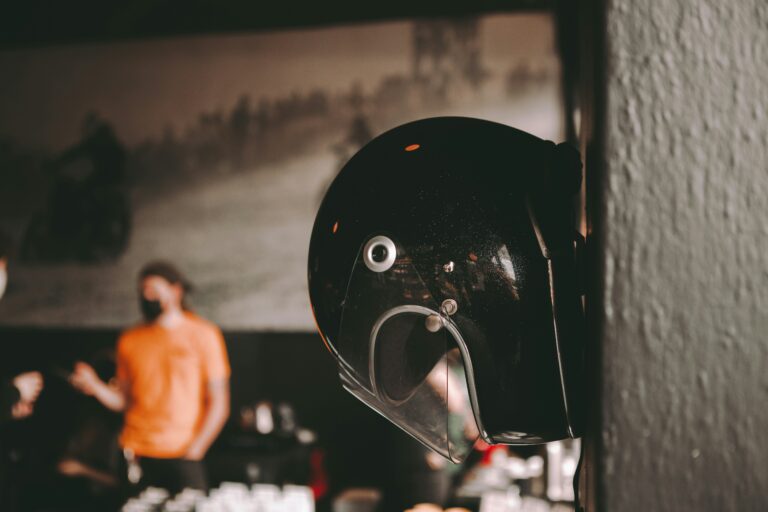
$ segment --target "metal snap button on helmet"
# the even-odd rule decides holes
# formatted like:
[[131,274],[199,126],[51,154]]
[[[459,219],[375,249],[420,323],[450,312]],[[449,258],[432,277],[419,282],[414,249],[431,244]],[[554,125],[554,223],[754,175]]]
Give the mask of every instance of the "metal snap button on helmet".
[[336,362],[344,388],[427,446],[456,462],[465,457],[478,436],[490,443],[531,444],[579,436],[583,421],[583,316],[573,220],[573,197],[581,183],[581,165],[577,151],[500,124],[470,118],[433,118],[402,125],[372,140],[346,164],[329,188],[317,214],[310,245],[308,268],[310,299],[319,331]]
[[385,236],[375,236],[365,245],[364,252],[364,260],[367,267],[374,272],[384,272],[390,269],[394,263],[396,258],[396,248],[393,241]]

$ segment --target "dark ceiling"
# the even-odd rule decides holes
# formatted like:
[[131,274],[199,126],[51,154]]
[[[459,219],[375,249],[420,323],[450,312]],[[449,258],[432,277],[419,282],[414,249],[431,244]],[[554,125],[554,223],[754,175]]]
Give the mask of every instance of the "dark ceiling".
[[176,1],[152,0],[115,1],[105,0],[19,0],[5,3],[0,16],[0,46],[7,47],[46,45],[54,43],[96,41],[190,34],[237,32],[295,27],[419,17],[450,17],[492,12],[542,10],[547,8],[549,2],[545,0],[419,0],[350,1],[346,0],[317,1],[199,0]]

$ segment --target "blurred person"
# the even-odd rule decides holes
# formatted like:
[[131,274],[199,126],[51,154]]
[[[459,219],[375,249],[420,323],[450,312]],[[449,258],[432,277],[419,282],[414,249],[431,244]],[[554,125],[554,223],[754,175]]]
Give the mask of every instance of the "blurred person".
[[[34,371],[20,374],[4,382],[0,388],[0,422],[4,422],[10,419],[22,419],[32,414],[34,404],[43,387],[43,379],[40,372]],[[11,249],[11,238],[0,230],[0,298],[1,300],[7,288],[8,276],[8,260]]]
[[217,327],[189,311],[185,304],[185,296],[190,287],[183,275],[171,264],[166,262],[153,262],[142,268],[139,277],[139,300],[144,322],[124,332],[117,343],[116,378],[108,383],[101,380],[91,366],[82,362],[77,363],[71,381],[76,388],[94,397],[110,410],[125,413],[120,443],[127,460],[129,481],[145,486],[161,487],[175,493],[185,488],[207,489],[207,478],[202,461],[207,451],[220,432],[229,415],[229,380],[230,370],[223,337]]
[[[5,426],[13,420],[21,420],[33,414],[34,404],[43,388],[43,379],[40,372],[34,371],[20,374],[0,384],[0,425]],[[14,453],[16,443],[8,440],[5,436],[10,433],[4,429],[0,439],[0,510],[7,511],[17,510],[17,504],[19,496],[18,454]]]
[[[32,414],[35,403],[44,386],[43,376],[37,370],[19,374],[9,379],[0,382],[0,425],[13,420],[18,420],[26,418]],[[14,506],[14,485],[8,479],[11,462],[7,447],[0,437],[0,510],[12,510]],[[0,301],[6,290],[8,279],[8,262],[11,246],[11,238],[0,230]]]
[[[77,512],[118,510],[120,504],[126,501],[122,484],[123,457],[118,441],[123,422],[123,417],[104,407],[97,401],[83,397],[68,404],[67,409],[71,414],[66,423],[62,422],[59,428],[64,435],[56,446],[55,472],[49,472],[36,484],[38,488],[45,486],[45,496],[34,498],[34,506],[46,510],[54,509],[60,512]],[[88,361],[102,380],[107,381],[115,376],[115,350],[113,346],[101,348],[88,356]],[[62,376],[69,380],[72,372],[56,366],[53,370],[57,376]],[[65,400],[72,395],[72,389],[64,389],[65,394],[59,396]]]
[[[454,464],[435,452],[427,449],[415,440],[402,435],[401,431],[392,429],[389,450],[391,475],[386,483],[384,497],[384,510],[401,510],[417,507],[412,510],[421,510],[417,505],[436,507],[440,511],[453,495],[455,478],[464,468],[462,464]],[[462,360],[458,348],[450,349],[426,377],[426,382],[445,404],[446,410],[446,434],[452,445],[462,452],[471,450],[479,435],[471,407]]]

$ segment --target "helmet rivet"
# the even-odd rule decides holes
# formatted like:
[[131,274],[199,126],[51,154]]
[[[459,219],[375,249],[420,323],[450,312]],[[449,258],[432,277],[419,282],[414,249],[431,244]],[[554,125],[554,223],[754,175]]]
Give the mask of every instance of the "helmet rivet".
[[378,273],[387,271],[394,265],[397,255],[396,247],[393,241],[385,236],[375,236],[367,242],[363,250],[363,257],[365,265],[372,271]]
[[443,326],[443,322],[442,318],[438,315],[432,315],[426,316],[425,325],[426,329],[430,332],[435,333],[439,331]]
[[443,265],[443,268],[444,272],[449,273],[453,272],[454,268],[454,263],[453,261],[449,261],[449,262]]
[[458,308],[457,302],[453,299],[446,299],[441,306],[441,311],[445,314],[449,316],[453,315],[457,312]]

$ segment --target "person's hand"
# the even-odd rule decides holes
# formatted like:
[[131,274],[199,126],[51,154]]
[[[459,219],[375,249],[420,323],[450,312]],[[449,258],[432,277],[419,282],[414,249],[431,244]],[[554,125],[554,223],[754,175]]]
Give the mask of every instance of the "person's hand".
[[464,434],[466,439],[473,441],[479,438],[480,434],[475,421],[474,416],[470,413],[465,416],[464,423]]
[[66,458],[59,461],[57,467],[58,471],[63,475],[72,477],[79,476],[87,474],[87,468],[80,462],[75,459],[71,458]]
[[20,401],[12,406],[11,413],[13,419],[18,420],[26,418],[33,413],[34,407],[32,403],[24,401]]
[[445,458],[438,454],[430,450],[425,456],[427,464],[431,470],[436,471],[440,470],[444,468],[447,462]]
[[78,390],[87,395],[94,395],[98,387],[102,382],[93,368],[89,365],[83,362],[79,362],[75,364],[75,369],[68,381]]
[[25,402],[32,405],[39,395],[43,387],[43,379],[40,372],[34,371],[20,374],[13,379],[13,385],[18,389],[20,396],[20,402]]
[[435,504],[427,503],[416,504],[413,508],[408,509],[404,512],[443,512],[443,508]]
[[[443,512],[443,509],[443,508],[437,505],[428,503],[422,503],[416,505],[412,508],[406,510],[405,512]],[[447,508],[444,512],[469,512],[469,510],[465,508]]]
[[206,453],[206,449],[194,443],[192,443],[188,449],[186,455],[185,453],[184,459],[194,461],[199,461],[203,459]]

